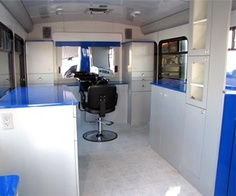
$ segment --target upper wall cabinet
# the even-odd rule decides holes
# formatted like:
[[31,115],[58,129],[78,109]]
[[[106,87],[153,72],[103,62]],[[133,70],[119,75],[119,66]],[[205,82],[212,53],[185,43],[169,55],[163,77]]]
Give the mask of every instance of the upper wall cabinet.
[[190,18],[189,22],[190,26],[190,30],[189,35],[190,35],[189,50],[189,55],[209,55],[210,45],[210,37],[211,21],[212,5],[212,1],[204,0],[200,0],[202,1],[190,1]]
[[189,104],[194,105],[201,108],[206,108],[207,91],[208,81],[209,59],[209,56],[195,56],[193,57],[189,57],[188,62],[189,67],[188,70],[188,74],[187,93],[187,97],[186,102]]
[[53,84],[54,80],[54,76],[53,72],[54,70],[53,57],[54,59],[53,54],[54,42],[50,40],[48,41],[33,41],[30,40],[26,41],[26,55],[27,71],[28,85],[39,85],[37,84],[44,85],[49,85]]

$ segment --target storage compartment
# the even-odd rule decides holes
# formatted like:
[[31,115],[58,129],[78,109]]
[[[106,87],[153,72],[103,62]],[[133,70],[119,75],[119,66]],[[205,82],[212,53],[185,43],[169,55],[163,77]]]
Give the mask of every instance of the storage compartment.
[[185,81],[186,79],[187,58],[188,47],[187,38],[185,37],[180,37],[178,38],[170,39],[166,40],[162,40],[159,45],[159,75],[158,79],[174,79],[181,80]]

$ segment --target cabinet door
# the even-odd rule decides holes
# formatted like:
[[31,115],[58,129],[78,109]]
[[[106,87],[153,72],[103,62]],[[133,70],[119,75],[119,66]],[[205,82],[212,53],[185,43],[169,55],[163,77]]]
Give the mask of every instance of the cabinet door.
[[212,1],[202,0],[203,1],[196,0],[194,0],[190,2],[190,18],[189,22],[190,28],[189,33],[190,37],[189,42],[189,54],[192,55],[209,55],[210,43],[210,39],[211,21],[212,5]]
[[54,81],[53,74],[29,74],[27,75],[28,79],[28,84],[31,85],[41,84],[44,85],[52,85]]
[[185,94],[181,92],[165,89],[163,96],[163,100],[162,123],[162,135],[161,139],[162,141],[161,148],[161,152],[160,154],[173,166],[178,170],[180,171],[181,167],[182,149],[183,134],[184,124],[184,118],[185,98]]
[[203,150],[203,145],[205,129],[205,122],[206,110],[186,104],[185,117],[184,137],[183,146],[183,170],[188,173],[190,172],[193,175],[197,178],[200,178],[201,162]]
[[189,56],[188,61],[188,71],[187,90],[187,103],[197,106],[197,107],[206,108],[207,89],[208,83],[208,77],[209,57],[199,56]]
[[163,97],[163,93],[162,90],[164,89],[157,86],[152,85],[151,88],[151,106],[150,125],[150,131],[149,136],[150,144],[153,149],[159,153],[160,153],[162,137],[161,135],[162,129],[162,112],[163,107],[162,106]]
[[154,69],[154,43],[148,43],[142,42],[144,43],[132,43],[132,57],[131,61],[132,71],[153,71]]
[[132,92],[131,95],[131,111],[130,116],[131,114],[130,122],[128,123],[133,124],[139,124],[146,123],[150,121],[150,92]]
[[53,73],[53,42],[51,41],[39,41],[35,42],[33,41],[30,41],[26,42],[26,54],[27,72],[36,74],[39,73]]

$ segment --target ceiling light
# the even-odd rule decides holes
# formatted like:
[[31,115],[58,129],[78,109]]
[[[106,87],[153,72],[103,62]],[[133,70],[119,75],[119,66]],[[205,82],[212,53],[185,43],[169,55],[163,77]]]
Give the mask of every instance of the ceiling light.
[[130,16],[135,17],[137,17],[141,15],[141,12],[137,10],[138,11],[135,11],[131,12]]
[[63,12],[63,8],[60,6],[59,5],[56,9],[56,15],[61,15]]

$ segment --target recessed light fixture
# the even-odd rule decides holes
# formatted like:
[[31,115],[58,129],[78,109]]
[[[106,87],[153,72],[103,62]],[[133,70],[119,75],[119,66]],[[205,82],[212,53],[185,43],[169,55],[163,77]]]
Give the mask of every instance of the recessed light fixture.
[[59,5],[56,9],[56,15],[61,15],[63,12],[63,8],[60,6]]
[[132,12],[131,13],[130,15],[135,18],[136,17],[140,16],[141,14],[141,12],[137,10]]

